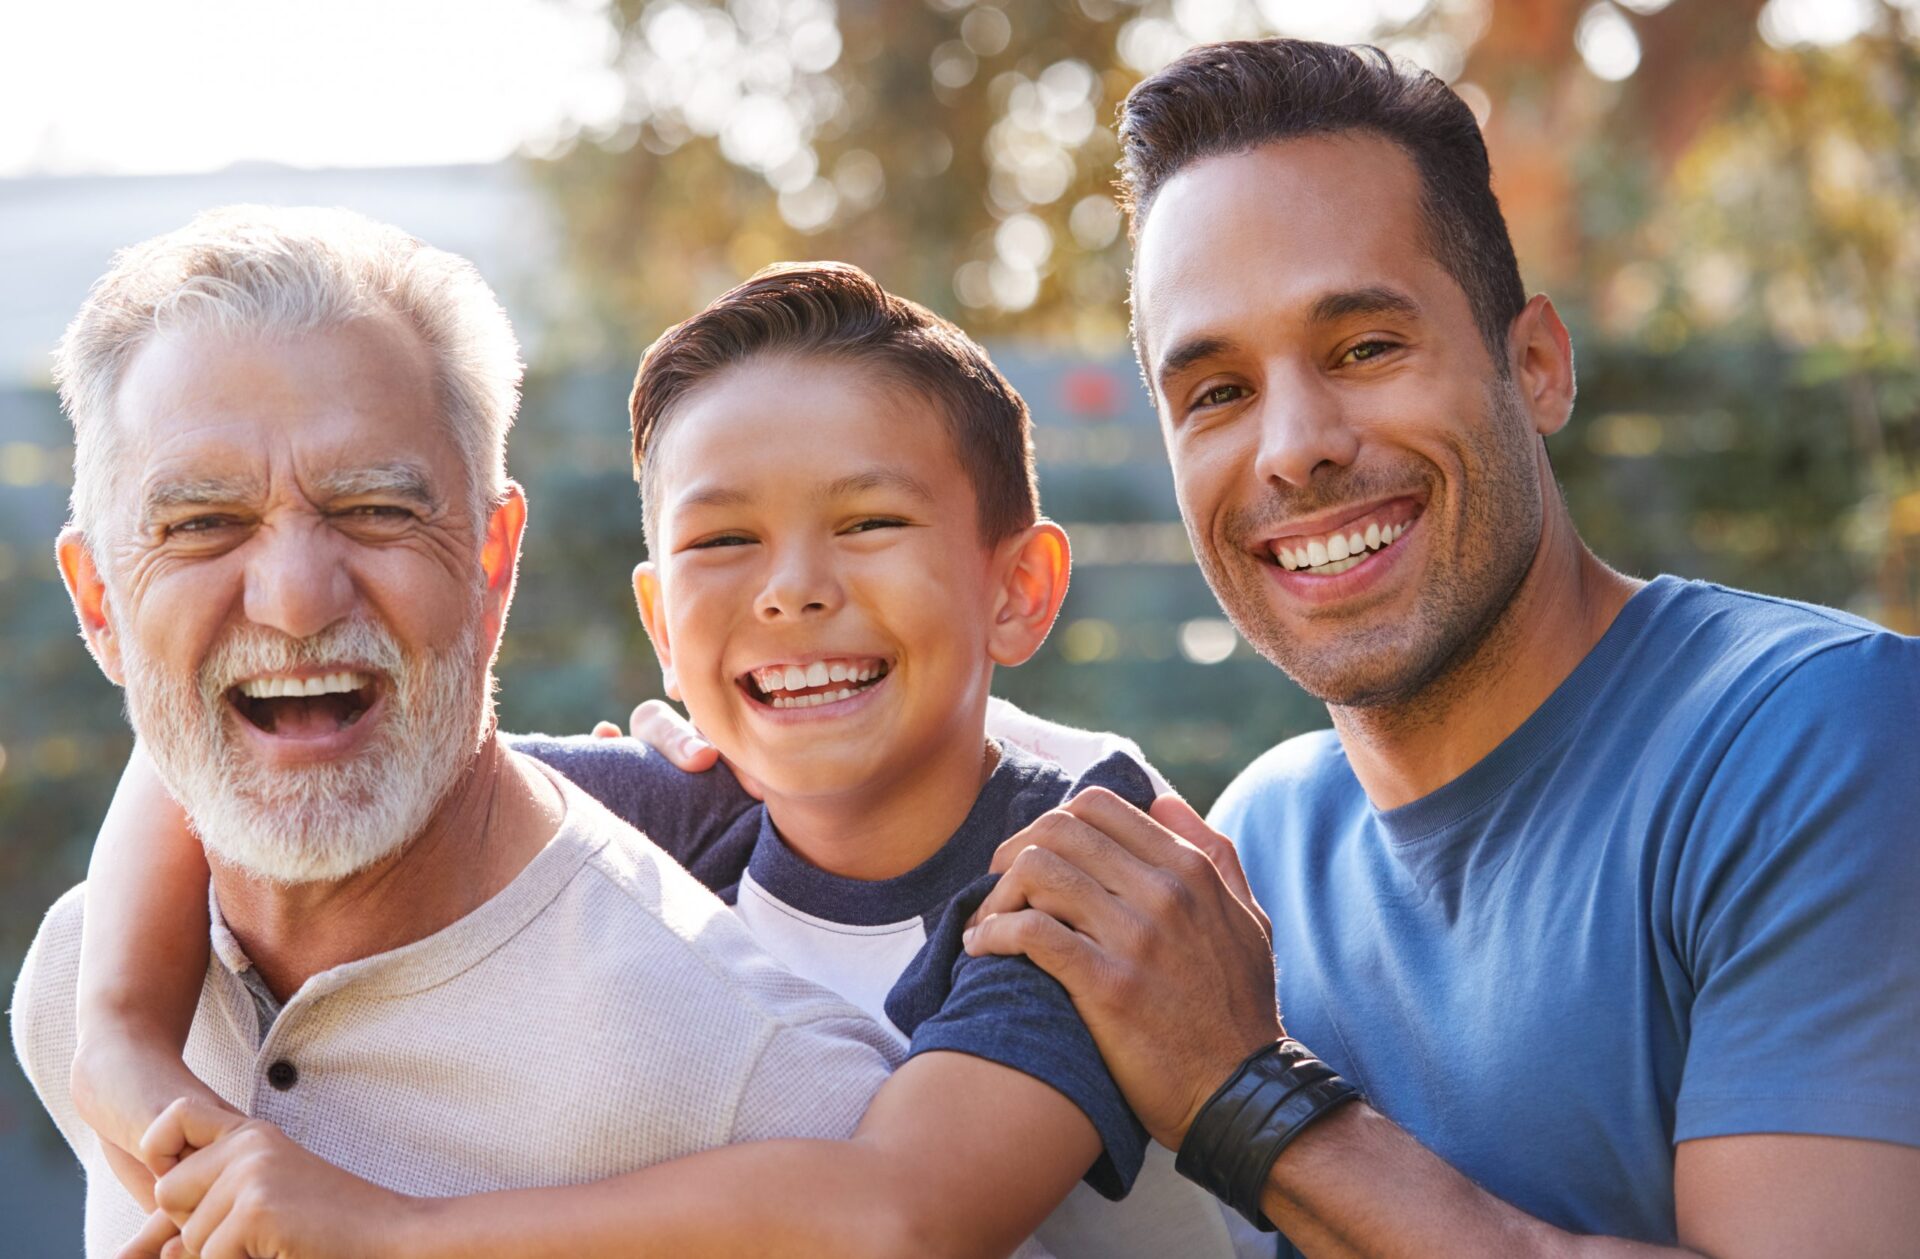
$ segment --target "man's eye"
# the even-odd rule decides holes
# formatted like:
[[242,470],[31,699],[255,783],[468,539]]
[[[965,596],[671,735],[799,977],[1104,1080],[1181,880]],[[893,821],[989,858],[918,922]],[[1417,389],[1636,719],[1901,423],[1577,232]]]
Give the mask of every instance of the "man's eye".
[[1363,362],[1377,357],[1396,347],[1395,343],[1379,340],[1363,341],[1350,347],[1342,357],[1343,362]]
[[1196,407],[1201,407],[1222,405],[1235,400],[1246,392],[1242,386],[1228,384],[1217,386],[1201,394],[1195,402]]
[[339,514],[352,518],[382,520],[398,520],[411,519],[414,513],[407,508],[386,504],[364,504],[348,508]]
[[169,536],[183,534],[201,534],[232,526],[236,522],[233,518],[224,516],[199,516],[172,523],[166,527],[166,532]]

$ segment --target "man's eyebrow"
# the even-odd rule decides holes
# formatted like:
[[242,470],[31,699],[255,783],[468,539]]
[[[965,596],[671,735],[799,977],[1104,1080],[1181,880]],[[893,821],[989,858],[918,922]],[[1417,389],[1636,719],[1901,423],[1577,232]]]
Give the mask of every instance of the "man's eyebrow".
[[1176,344],[1163,359],[1157,371],[1157,380],[1164,394],[1167,382],[1196,363],[1232,349],[1232,343],[1225,338],[1209,335],[1201,335]]
[[405,461],[378,465],[334,469],[316,474],[310,478],[311,488],[324,497],[341,498],[380,495],[398,497],[429,509],[438,508],[440,500],[426,471],[417,465]]
[[897,489],[931,504],[935,497],[931,489],[920,480],[899,469],[878,468],[855,473],[836,479],[822,490],[820,498],[833,499],[881,489]]
[[1358,316],[1385,315],[1415,317],[1421,312],[1418,303],[1410,296],[1400,290],[1385,286],[1376,285],[1327,293],[1318,298],[1311,309],[1310,317],[1313,322],[1325,323]]

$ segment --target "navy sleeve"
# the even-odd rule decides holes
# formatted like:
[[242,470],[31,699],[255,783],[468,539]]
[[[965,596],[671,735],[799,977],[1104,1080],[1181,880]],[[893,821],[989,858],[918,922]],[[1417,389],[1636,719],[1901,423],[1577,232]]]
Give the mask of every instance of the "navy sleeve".
[[[930,929],[927,942],[890,992],[886,1006],[889,1019],[911,1039],[909,1056],[941,1050],[965,1053],[1004,1065],[1048,1084],[1077,1105],[1095,1126],[1104,1149],[1084,1179],[1109,1200],[1126,1197],[1143,1164],[1148,1136],[1108,1071],[1097,1046],[1063,986],[1025,957],[970,957],[962,948],[961,932],[999,877],[982,875],[948,903]],[[1075,784],[1070,795],[1090,786],[1103,786],[1142,809],[1154,799],[1153,783],[1137,763],[1118,753],[1095,766]]]
[[536,735],[503,735],[506,745],[555,769],[654,842],[710,888],[718,891],[736,884],[747,861],[758,828],[735,824],[758,803],[742,789],[724,764],[697,775],[679,770],[653,749],[630,738],[604,739],[587,736],[557,737]]

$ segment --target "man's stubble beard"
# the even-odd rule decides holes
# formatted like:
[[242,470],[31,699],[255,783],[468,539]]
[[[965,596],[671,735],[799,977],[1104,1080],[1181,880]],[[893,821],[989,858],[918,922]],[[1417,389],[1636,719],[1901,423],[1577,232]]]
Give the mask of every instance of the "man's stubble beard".
[[[184,809],[210,857],[268,882],[288,885],[342,880],[396,853],[422,831],[470,763],[492,719],[492,668],[479,659],[480,616],[477,599],[456,642],[426,657],[409,657],[383,627],[367,619],[345,622],[304,640],[257,627],[237,628],[216,646],[193,679],[178,678],[142,656],[123,637],[128,715],[171,793]],[[384,673],[388,685],[381,725],[368,745],[344,762],[269,769],[246,755],[238,745],[240,717],[225,699],[228,688],[247,676],[353,661]]]
[[[1460,534],[1442,539],[1433,528],[1422,529],[1429,552],[1421,589],[1407,615],[1332,626],[1315,645],[1300,641],[1273,607],[1274,588],[1242,545],[1223,547],[1238,558],[1224,564],[1216,549],[1194,542],[1203,574],[1241,636],[1312,696],[1336,708],[1403,709],[1406,719],[1447,706],[1444,701],[1489,663],[1487,648],[1532,565],[1545,517],[1535,456],[1536,439],[1512,381],[1501,379],[1489,386],[1486,417],[1466,433],[1467,458],[1483,472],[1459,511]],[[1430,467],[1412,477],[1382,469],[1337,473],[1312,487],[1235,512],[1225,523],[1223,536],[1237,544],[1269,533],[1279,522],[1340,505],[1410,492],[1417,477],[1437,490]],[[1440,546],[1465,540],[1469,550],[1457,556],[1441,554]],[[1451,485],[1450,497],[1460,496],[1467,487]],[[1426,513],[1434,516],[1435,499],[1429,494]]]

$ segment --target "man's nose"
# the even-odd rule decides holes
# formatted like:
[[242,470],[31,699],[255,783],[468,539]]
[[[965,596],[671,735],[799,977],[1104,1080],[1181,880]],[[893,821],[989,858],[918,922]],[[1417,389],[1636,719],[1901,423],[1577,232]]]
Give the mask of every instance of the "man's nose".
[[355,598],[354,585],[336,540],[327,530],[296,527],[264,529],[250,541],[244,598],[244,612],[250,622],[280,631],[294,638],[308,638],[350,615]]
[[756,614],[763,620],[799,619],[829,613],[839,608],[844,597],[829,557],[819,548],[789,547],[776,552],[764,586],[756,602]]
[[1339,398],[1309,371],[1275,374],[1261,396],[1256,471],[1262,481],[1278,481],[1303,489],[1321,469],[1349,467],[1358,455],[1359,438],[1345,417]]

